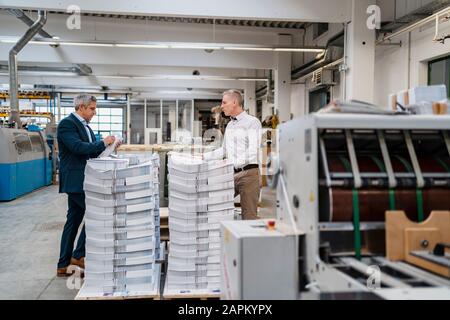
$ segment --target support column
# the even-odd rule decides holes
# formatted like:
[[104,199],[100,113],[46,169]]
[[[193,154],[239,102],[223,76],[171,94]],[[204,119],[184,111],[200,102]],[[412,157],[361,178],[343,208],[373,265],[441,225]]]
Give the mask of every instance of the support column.
[[[274,103],[276,112],[278,115],[280,122],[282,122],[290,120],[290,106],[291,84],[291,64],[292,54],[289,52],[277,52],[275,55],[275,65],[276,67],[274,71],[275,75],[274,87],[275,95],[275,99]],[[278,37],[278,45],[284,45],[289,46],[292,44],[292,40],[291,35],[279,34]]]
[[262,109],[262,120],[263,120],[267,117],[272,115],[272,109],[274,105],[271,103],[265,100],[263,100]]
[[347,67],[345,79],[345,100],[358,100],[370,103],[374,103],[374,86],[375,52],[375,30],[370,30],[367,26],[367,20],[369,17],[367,13],[367,9],[370,5],[375,4],[375,0],[352,0],[352,19],[347,28],[347,38],[346,47],[347,59],[346,63]]
[[250,115],[256,116],[256,109],[255,82],[253,81],[247,81],[245,82],[244,95],[244,109],[248,110],[248,111]]
[[54,119],[59,123],[61,120],[61,93],[57,93],[56,95],[56,99],[57,113],[58,113],[57,118]]
[[131,107],[130,94],[127,94],[127,104],[126,115],[127,113],[126,120],[126,136],[127,144],[130,145],[131,143]]

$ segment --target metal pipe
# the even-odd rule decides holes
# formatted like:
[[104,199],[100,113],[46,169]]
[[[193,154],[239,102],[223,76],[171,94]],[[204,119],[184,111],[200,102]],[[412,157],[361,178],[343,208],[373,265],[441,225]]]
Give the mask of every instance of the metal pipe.
[[[23,71],[28,72],[40,72],[38,73],[44,72],[69,73],[76,73],[81,75],[82,73],[78,66],[70,67],[61,67],[39,66],[18,66],[18,70],[19,72]],[[9,70],[9,66],[5,64],[5,65],[1,64],[3,65],[0,65],[0,71],[7,71]]]
[[423,25],[433,21],[434,20],[435,20],[437,16],[438,18],[443,15],[446,14],[450,13],[450,6],[449,6],[444,9],[430,16],[415,23],[396,32],[384,37],[380,40],[376,42],[376,46],[382,43],[398,36],[406,32],[409,32]]
[[[32,19],[31,19],[20,9],[8,9],[8,12],[12,15],[13,15],[19,19],[23,22],[29,27],[31,27],[33,24],[34,23]],[[44,30],[42,29],[41,29],[38,31],[39,35],[40,35],[45,38],[53,38],[51,35]]]
[[408,59],[407,78],[407,85],[408,91],[411,87],[411,57],[412,47],[411,40],[412,42],[412,37],[411,30],[408,34]]
[[9,52],[9,63],[10,85],[9,89],[11,114],[10,119],[10,123],[16,122],[16,127],[20,128],[20,122],[19,105],[18,96],[17,55],[25,46],[43,27],[47,20],[47,13],[43,10],[39,10],[38,14],[38,18],[35,22],[26,32],[19,40]]
[[[31,19],[20,9],[8,9],[8,12],[22,21],[28,26],[31,27],[34,23],[32,19]],[[92,74],[92,69],[88,66],[84,64],[78,64],[76,65],[77,69],[76,73],[77,72],[81,75],[88,75]],[[56,38],[51,35],[42,28],[38,32],[42,37],[52,39]]]
[[435,31],[435,35],[434,39],[435,41],[438,37],[439,29],[439,17],[440,16],[436,15],[436,20]]
[[130,95],[128,94],[126,95],[127,99],[126,114],[127,112],[126,120],[127,128],[126,132],[127,136],[127,145],[130,145],[131,143],[131,106]]
[[267,100],[270,101],[271,101],[272,97],[272,89],[273,73],[272,69],[269,69],[269,72],[267,84],[267,91],[266,96],[267,94]]
[[347,54],[348,50],[347,48],[348,42],[348,23],[344,23],[344,53],[343,62],[344,68],[340,68],[341,74],[341,81],[342,79],[341,88],[341,99],[346,102],[347,94],[347,71],[346,73],[348,60]]
[[292,83],[296,84],[297,83],[304,84],[306,79],[311,78],[315,72],[319,69],[329,69],[337,66],[343,63],[344,63],[344,58],[341,58],[328,64],[320,68],[316,69],[309,73],[299,78],[292,82]]

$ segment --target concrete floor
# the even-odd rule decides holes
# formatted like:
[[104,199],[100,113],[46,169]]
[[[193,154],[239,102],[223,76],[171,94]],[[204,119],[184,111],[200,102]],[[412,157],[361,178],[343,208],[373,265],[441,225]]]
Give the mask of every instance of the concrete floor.
[[262,219],[268,219],[275,218],[276,216],[276,190],[272,189],[268,187],[264,187],[261,191],[261,200],[259,205],[258,216]]
[[29,300],[44,299],[73,299],[78,291],[74,289],[68,289],[66,283],[68,278],[56,278],[56,264],[58,260],[60,238],[65,220],[67,203],[66,194],[58,194],[58,186],[49,186],[10,202],[0,202],[0,299],[25,299]]
[[[49,186],[10,202],[0,202],[0,300],[7,299],[40,300],[73,300],[77,293],[77,289],[69,289],[72,279],[55,277],[56,265],[58,260],[60,239],[65,220],[67,208],[67,195],[58,193],[58,186]],[[260,218],[275,218],[275,203],[276,195],[275,191],[268,188],[263,188],[259,213]]]

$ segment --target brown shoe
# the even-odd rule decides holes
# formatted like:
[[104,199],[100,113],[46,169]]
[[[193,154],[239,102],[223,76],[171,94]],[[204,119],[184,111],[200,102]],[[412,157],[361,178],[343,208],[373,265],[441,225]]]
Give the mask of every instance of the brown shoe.
[[70,275],[71,274],[67,273],[67,267],[62,267],[64,268],[57,268],[57,277],[69,277]]
[[85,264],[84,262],[85,258],[83,257],[79,258],[81,259],[76,259],[72,257],[70,261],[71,266],[72,265],[75,265],[83,269],[85,268]]
[[77,266],[70,265],[67,267],[61,268],[57,268],[57,277],[68,277],[74,274],[77,275],[77,274],[82,278],[84,278],[84,269],[81,268]]

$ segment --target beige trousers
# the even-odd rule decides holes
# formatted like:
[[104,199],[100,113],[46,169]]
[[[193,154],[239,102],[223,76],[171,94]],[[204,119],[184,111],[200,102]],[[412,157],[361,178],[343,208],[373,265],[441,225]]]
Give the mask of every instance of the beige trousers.
[[235,192],[235,196],[240,195],[240,201],[242,212],[242,220],[253,220],[258,219],[257,212],[257,208],[259,199],[260,187],[260,176],[258,167],[252,169],[239,172],[234,175]]

